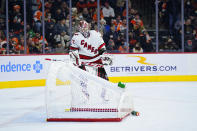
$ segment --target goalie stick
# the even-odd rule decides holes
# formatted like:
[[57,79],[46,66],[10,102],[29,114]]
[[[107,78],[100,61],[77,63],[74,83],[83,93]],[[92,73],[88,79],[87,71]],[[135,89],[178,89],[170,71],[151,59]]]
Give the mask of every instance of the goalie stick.
[[[108,64],[100,64],[87,62],[82,62],[81,65],[89,66],[96,67],[101,67],[108,66]],[[65,62],[67,60],[54,59],[49,58],[45,58],[45,60],[50,61],[60,61]]]

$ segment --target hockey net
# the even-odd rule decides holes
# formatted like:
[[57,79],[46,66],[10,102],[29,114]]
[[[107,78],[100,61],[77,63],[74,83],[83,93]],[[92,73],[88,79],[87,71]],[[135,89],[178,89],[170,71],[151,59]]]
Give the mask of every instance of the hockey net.
[[48,75],[46,82],[46,101],[47,117],[47,121],[120,121],[127,116],[133,111],[133,103],[131,95],[128,91],[119,87],[115,84],[93,75],[70,64],[65,62],[57,61],[56,62],[52,62],[49,70]]

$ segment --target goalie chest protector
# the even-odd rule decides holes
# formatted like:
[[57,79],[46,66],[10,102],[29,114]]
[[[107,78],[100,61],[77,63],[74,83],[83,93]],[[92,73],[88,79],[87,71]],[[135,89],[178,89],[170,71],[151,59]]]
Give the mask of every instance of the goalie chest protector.
[[74,35],[71,41],[71,45],[70,49],[75,49],[79,50],[79,54],[81,59],[88,59],[90,60],[92,58],[96,58],[98,55],[98,50],[104,47],[105,49],[105,44],[100,33],[94,30],[90,30],[90,36],[87,38],[86,38],[79,32],[74,34]]

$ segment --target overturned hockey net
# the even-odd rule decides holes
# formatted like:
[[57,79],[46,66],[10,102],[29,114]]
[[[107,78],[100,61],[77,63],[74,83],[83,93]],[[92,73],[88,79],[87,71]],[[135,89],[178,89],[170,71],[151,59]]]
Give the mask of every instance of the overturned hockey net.
[[58,61],[52,62],[49,71],[46,83],[46,101],[47,117],[47,121],[120,121],[127,116],[133,111],[133,105],[132,98],[129,92],[119,87],[115,84],[93,75],[70,64],[65,62]]

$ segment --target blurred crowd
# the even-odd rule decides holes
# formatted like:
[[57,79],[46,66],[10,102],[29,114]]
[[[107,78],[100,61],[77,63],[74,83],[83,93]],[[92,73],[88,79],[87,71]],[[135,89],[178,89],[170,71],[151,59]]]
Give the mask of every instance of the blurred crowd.
[[[72,0],[72,32],[70,32],[69,21],[69,0],[45,0],[45,10],[44,14],[45,18],[45,37],[43,41],[42,32],[42,4],[41,0],[28,0],[26,4],[27,10],[26,9],[27,26],[25,27],[27,32],[26,39],[26,54],[40,54],[44,52],[47,53],[67,53],[69,49],[69,44],[70,38],[74,33],[78,31],[78,22],[83,19],[90,23],[92,29],[100,31],[106,44],[108,52],[115,53],[126,53],[130,52],[134,53],[151,52],[155,52],[155,49],[152,38],[149,34],[148,29],[147,30],[143,19],[144,14],[140,14],[140,10],[133,7],[133,3],[136,0],[128,0],[128,6],[129,10],[128,14],[128,33],[129,37],[127,43],[126,34],[127,25],[126,14],[126,4],[125,0],[100,0],[100,27],[98,30],[97,21],[97,0]],[[181,9],[180,0],[159,0],[159,25],[168,31],[167,35],[158,34],[165,37],[159,37],[161,42],[159,47],[160,51],[177,51],[181,49]],[[25,50],[24,43],[24,21],[23,0],[9,0],[9,54],[23,54]],[[184,14],[185,22],[184,24],[185,28],[185,51],[197,51],[196,46],[197,34],[196,36],[197,24],[197,10],[196,6],[197,0],[185,0],[185,16]],[[5,8],[0,10],[0,54],[6,54],[7,43],[6,36],[6,29]],[[0,4],[5,4],[5,0],[3,0]],[[5,7],[4,5],[0,5],[0,7]]]
[[[168,51],[166,52],[176,51],[180,50],[182,47],[181,43],[182,43],[181,35],[182,35],[182,25],[181,16],[181,0],[160,0],[159,5],[159,27],[162,28],[167,29],[167,33],[161,31],[159,35],[159,39],[160,43],[159,42],[160,48],[159,46],[160,51]],[[197,50],[197,0],[184,0],[184,46],[185,52],[196,52]]]

